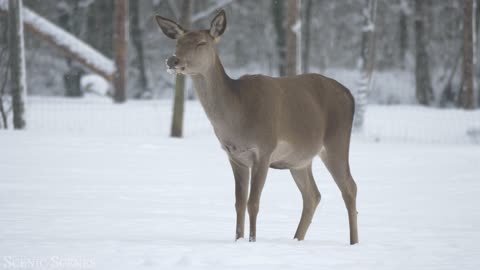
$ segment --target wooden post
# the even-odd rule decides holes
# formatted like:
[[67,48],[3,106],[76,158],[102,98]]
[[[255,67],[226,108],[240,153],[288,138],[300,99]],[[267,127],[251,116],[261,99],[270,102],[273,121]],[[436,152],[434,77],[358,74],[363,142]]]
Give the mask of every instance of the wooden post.
[[126,101],[127,59],[127,48],[128,44],[127,40],[128,18],[128,0],[115,0],[114,30],[114,45],[113,43],[114,51],[114,55],[116,67],[116,71],[114,77],[114,94],[113,98],[116,103],[122,103]]
[[26,71],[25,64],[23,31],[22,12],[22,0],[9,0],[9,14],[8,18],[9,24],[9,48],[11,72],[11,91],[12,99],[13,121],[13,125],[15,129],[24,129],[26,125],[24,117],[25,107],[24,103],[27,90],[26,81]]
[[[183,121],[184,117],[185,89],[185,76],[182,74],[177,74],[176,77],[175,94],[173,108],[173,112],[171,130],[171,137],[175,137],[179,138],[183,136]],[[191,21],[192,1],[190,0],[183,0],[182,8],[181,13],[180,24],[184,27],[188,29],[190,26]]]

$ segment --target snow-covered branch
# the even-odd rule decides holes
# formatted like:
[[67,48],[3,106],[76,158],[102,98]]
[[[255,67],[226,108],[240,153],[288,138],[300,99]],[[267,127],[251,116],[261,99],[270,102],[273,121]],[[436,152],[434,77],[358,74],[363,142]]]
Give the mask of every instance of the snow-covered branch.
[[[75,59],[94,71],[106,78],[110,80],[116,70],[114,62],[81,40],[66,31],[40,16],[36,13],[25,7],[23,9],[23,22],[28,30],[40,36],[44,40],[50,43],[63,51],[66,55]],[[0,0],[0,10],[4,11],[8,11],[8,1],[4,0]]]

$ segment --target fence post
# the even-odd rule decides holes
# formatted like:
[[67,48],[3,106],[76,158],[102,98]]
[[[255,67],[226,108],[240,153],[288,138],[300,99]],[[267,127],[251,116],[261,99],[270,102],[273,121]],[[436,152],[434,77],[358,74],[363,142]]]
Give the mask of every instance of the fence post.
[[27,90],[26,79],[25,57],[24,54],[24,37],[23,32],[22,9],[22,0],[9,0],[9,14],[8,18],[9,26],[9,48],[11,72],[11,91],[12,99],[13,121],[14,129],[24,129],[26,125],[24,117],[25,107],[24,103]]
[[114,101],[117,103],[122,103],[126,101],[127,59],[127,48],[128,44],[127,40],[128,18],[128,0],[116,0],[115,3],[114,26],[114,36],[113,40],[114,54],[116,69],[114,77]]

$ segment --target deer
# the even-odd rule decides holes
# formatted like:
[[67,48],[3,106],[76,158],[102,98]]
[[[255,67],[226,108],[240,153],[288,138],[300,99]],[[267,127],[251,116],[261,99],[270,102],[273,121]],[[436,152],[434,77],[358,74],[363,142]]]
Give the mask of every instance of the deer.
[[312,171],[312,161],[318,155],[332,176],[341,193],[347,210],[351,245],[358,243],[357,214],[356,204],[357,186],[351,174],[349,164],[349,150],[355,104],[354,99],[349,90],[337,81],[319,74],[305,74],[287,77],[272,77],[261,75],[245,75],[235,80],[228,76],[220,60],[216,47],[227,26],[226,13],[221,9],[212,20],[209,29],[199,30],[187,30],[173,20],[156,15],[155,18],[161,30],[168,38],[176,40],[175,53],[166,60],[167,69],[191,77],[197,96],[230,163],[235,183],[235,198],[236,222],[235,241],[244,238],[245,216],[247,210],[249,217],[249,242],[256,242],[257,222],[261,195],[269,169],[289,169],[302,197],[303,208],[294,239],[302,242],[312,221],[315,211],[321,200],[321,196],[314,179]]

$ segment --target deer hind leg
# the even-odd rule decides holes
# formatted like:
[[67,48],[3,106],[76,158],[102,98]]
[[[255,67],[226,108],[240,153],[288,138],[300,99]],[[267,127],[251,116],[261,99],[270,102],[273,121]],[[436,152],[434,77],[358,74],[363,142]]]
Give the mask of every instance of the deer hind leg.
[[306,167],[299,169],[291,169],[290,171],[295,182],[301,193],[303,201],[303,208],[301,218],[295,234],[293,238],[300,241],[303,240],[309,227],[311,223],[316,209],[320,201],[321,197],[320,193],[313,178],[311,164]]
[[337,140],[342,138],[340,136],[324,144],[325,149],[320,154],[321,159],[329,171],[340,190],[348,212],[350,235],[350,244],[354,244],[358,243],[357,211],[356,206],[357,187],[355,181],[351,175],[348,161],[349,137],[348,135],[348,140],[341,142]]
[[230,159],[231,164],[235,180],[235,193],[236,225],[236,233],[235,240],[237,240],[244,237],[245,217],[246,210],[247,206],[248,190],[249,178],[249,168],[237,164]]

